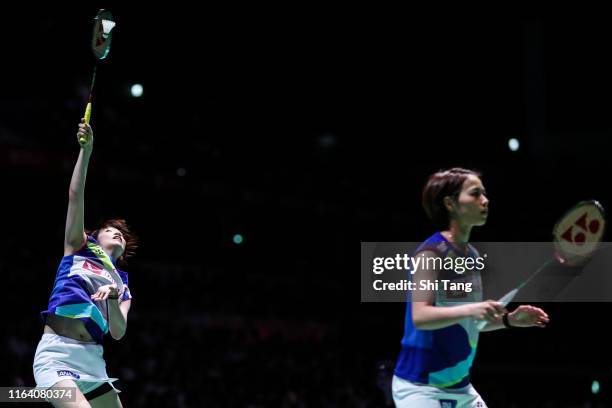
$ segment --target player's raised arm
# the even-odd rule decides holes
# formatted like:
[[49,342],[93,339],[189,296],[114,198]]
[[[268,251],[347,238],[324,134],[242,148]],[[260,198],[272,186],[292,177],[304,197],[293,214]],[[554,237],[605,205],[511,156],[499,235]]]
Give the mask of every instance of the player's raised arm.
[[84,194],[87,170],[93,147],[93,132],[91,127],[82,118],[77,134],[77,140],[80,145],[80,149],[78,158],[74,168],[69,188],[69,199],[65,230],[64,254],[68,255],[81,248],[87,238],[84,231]]

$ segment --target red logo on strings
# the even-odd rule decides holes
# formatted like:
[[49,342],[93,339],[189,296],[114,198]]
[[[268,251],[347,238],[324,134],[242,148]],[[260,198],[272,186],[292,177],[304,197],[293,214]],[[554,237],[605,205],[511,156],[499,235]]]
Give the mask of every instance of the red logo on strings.
[[[600,228],[600,222],[597,220],[592,220],[589,222],[587,222],[587,213],[584,213],[578,220],[561,235],[561,238],[569,242],[578,244],[579,245],[583,244],[586,240],[586,233],[596,234]],[[575,236],[573,233],[574,227],[580,230]]]
[[104,44],[105,41],[103,37],[103,33],[104,33],[102,24],[101,23],[98,27],[97,33],[96,36],[96,45],[94,46],[98,47],[103,44]]

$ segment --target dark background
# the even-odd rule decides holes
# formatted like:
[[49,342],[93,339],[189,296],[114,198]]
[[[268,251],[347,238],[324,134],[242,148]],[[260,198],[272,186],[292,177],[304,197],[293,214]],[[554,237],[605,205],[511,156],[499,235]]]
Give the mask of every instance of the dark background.
[[[126,337],[121,342],[105,341],[108,375],[120,377],[123,406],[318,407],[385,407],[388,373],[399,351],[405,306],[401,304],[362,304],[359,300],[359,241],[421,241],[433,232],[420,205],[420,191],[428,175],[441,168],[463,166],[480,170],[491,201],[489,223],[473,232],[473,241],[548,241],[553,222],[576,201],[594,198],[612,207],[608,176],[612,168],[610,24],[596,18],[551,19],[545,16],[479,20],[424,14],[402,15],[397,10],[280,8],[191,9],[184,6],[144,7],[117,5],[110,7],[118,22],[109,59],[99,65],[92,116],[95,139],[86,192],[86,224],[117,216],[126,218],[141,237],[142,245],[127,269],[134,299]],[[3,186],[0,268],[5,282],[1,385],[34,385],[31,363],[42,329],[37,313],[45,308],[61,255],[69,178],[78,153],[75,133],[85,105],[94,62],[90,49],[91,23],[98,7],[76,3],[66,10],[33,7],[4,13],[1,31],[0,162]],[[572,407],[612,405],[612,361],[606,329],[611,308],[608,304],[545,304],[552,320],[549,328],[486,333],[482,336],[472,381],[490,407]],[[142,98],[132,98],[128,91],[133,82],[145,86]],[[509,137],[521,141],[518,152],[508,150]],[[602,383],[599,395],[591,395],[592,380]],[[243,244],[233,243],[234,234],[243,234]]]

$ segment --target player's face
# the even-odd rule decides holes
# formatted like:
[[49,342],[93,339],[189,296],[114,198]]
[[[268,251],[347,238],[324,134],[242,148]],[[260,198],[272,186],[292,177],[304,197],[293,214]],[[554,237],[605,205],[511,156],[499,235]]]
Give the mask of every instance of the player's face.
[[113,253],[118,257],[122,255],[125,250],[126,242],[121,231],[113,227],[105,227],[99,230],[98,239],[97,239],[101,247],[111,249]]
[[462,189],[457,197],[454,206],[454,215],[465,225],[479,226],[485,224],[488,216],[488,208],[489,200],[487,199],[484,187],[479,177],[473,175],[469,175],[462,185]]

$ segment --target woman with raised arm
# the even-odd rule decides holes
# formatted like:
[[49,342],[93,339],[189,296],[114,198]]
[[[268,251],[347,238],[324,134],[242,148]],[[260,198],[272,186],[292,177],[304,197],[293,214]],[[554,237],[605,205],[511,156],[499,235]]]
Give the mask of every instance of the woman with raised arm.
[[57,392],[49,401],[56,407],[121,407],[121,402],[112,383],[115,379],[108,377],[104,360],[102,343],[104,335],[108,333],[117,341],[125,335],[132,296],[128,287],[128,275],[117,267],[135,250],[137,241],[124,220],[113,219],[102,222],[97,228],[87,233],[84,227],[84,195],[87,170],[93,147],[93,133],[91,127],[82,118],[77,134],[80,150],[70,183],[63,256],[58,269],[47,309],[41,313],[45,323],[43,334],[36,350],[33,367],[37,387],[59,390],[70,389],[74,393],[71,400]]

